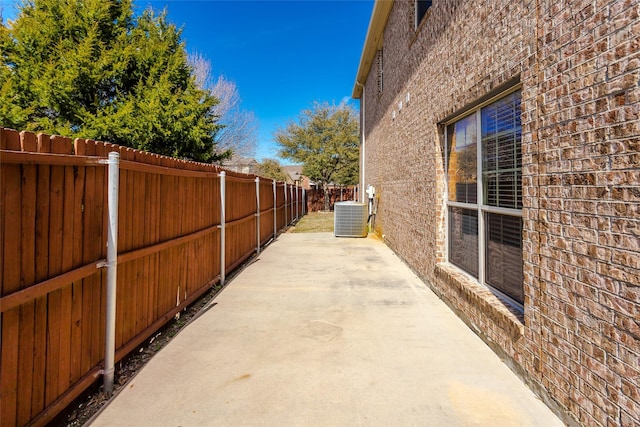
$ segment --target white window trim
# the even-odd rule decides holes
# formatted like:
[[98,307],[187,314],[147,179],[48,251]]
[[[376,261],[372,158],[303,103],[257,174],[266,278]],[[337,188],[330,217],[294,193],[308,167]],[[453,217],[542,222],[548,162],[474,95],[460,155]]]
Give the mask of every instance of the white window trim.
[[[481,204],[484,199],[482,175],[482,145],[481,112],[483,108],[521,89],[522,85],[518,84],[513,87],[475,106],[469,110],[443,123],[444,127],[445,149],[444,167],[445,173],[445,187],[444,196],[446,208],[445,213],[445,245],[446,262],[464,273],[473,280],[478,282],[500,298],[507,300],[517,311],[524,312],[524,305],[495,288],[485,282],[485,213],[494,213],[522,218],[523,214],[521,209],[514,209],[491,206]],[[477,195],[477,204],[449,201],[448,193],[449,182],[447,169],[449,160],[448,151],[448,126],[462,119],[475,114],[477,124],[479,124],[476,137],[477,153]],[[456,265],[450,262],[449,257],[450,238],[449,221],[449,207],[461,208],[478,211],[478,279]]]

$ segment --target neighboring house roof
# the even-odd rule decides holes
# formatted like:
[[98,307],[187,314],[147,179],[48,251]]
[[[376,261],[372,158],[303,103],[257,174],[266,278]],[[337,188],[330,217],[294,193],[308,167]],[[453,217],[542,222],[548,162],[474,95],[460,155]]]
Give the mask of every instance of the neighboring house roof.
[[287,173],[290,178],[291,182],[299,181],[302,186],[307,189],[312,186],[316,186],[315,182],[311,181],[307,176],[303,174],[303,165],[290,165],[286,166],[282,166],[282,169]]
[[255,159],[251,158],[233,157],[233,158],[226,160],[223,161],[223,166],[236,166],[253,165],[257,165],[258,163]]
[[359,99],[362,94],[363,86],[366,80],[372,65],[377,51],[382,45],[384,30],[394,2],[391,0],[376,0],[374,6],[366,37],[352,93],[353,99]]
[[302,171],[303,166],[301,165],[291,165],[289,166],[283,166],[282,169],[288,174],[292,181],[296,181],[302,179],[303,176]]

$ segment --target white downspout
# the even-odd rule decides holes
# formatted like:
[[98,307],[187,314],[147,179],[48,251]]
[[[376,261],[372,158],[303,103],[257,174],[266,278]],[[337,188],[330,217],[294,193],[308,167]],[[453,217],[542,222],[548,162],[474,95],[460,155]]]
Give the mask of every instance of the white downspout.
[[366,119],[365,98],[365,86],[356,80],[356,85],[362,87],[361,106],[361,121],[362,143],[362,148],[361,152],[362,154],[361,181],[361,185],[360,198],[362,203],[366,202],[365,201],[365,165],[366,159],[365,128]]

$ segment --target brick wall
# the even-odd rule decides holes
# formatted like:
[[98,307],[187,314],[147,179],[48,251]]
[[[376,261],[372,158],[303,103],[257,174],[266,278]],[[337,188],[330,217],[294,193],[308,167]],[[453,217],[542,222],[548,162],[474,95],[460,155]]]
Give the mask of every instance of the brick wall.
[[[365,184],[376,185],[378,203],[375,231],[384,236],[387,243],[497,352],[565,419],[587,425],[640,425],[640,119],[640,3],[636,0],[495,0],[489,1],[445,0],[434,2],[418,30],[414,31],[413,1],[395,1],[383,35],[384,89],[379,93],[374,65],[364,87],[366,155]],[[441,120],[515,78],[520,78],[522,95],[524,316],[509,307],[478,283],[446,262],[445,191]]]
[[531,122],[531,142],[528,146],[528,181],[524,188],[531,194],[526,227],[538,245],[531,247],[525,266],[529,275],[528,285],[536,327],[543,383],[585,425],[631,425],[640,423],[640,254],[640,128],[639,113],[640,87],[640,4],[636,1],[602,1],[546,2],[541,5],[540,40],[537,76],[530,76],[537,97],[529,101],[529,108],[537,113]]

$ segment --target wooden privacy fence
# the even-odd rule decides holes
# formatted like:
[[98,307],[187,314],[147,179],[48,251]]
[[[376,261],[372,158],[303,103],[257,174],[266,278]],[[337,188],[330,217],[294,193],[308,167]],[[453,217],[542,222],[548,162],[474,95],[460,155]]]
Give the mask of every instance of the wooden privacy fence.
[[324,210],[324,205],[325,197],[329,197],[329,201],[330,210],[334,211],[334,206],[336,202],[345,201],[356,200],[357,196],[355,192],[355,186],[346,187],[329,188],[326,195],[324,189],[312,189],[307,191],[306,194],[307,207],[306,208],[308,212],[315,212]]
[[[213,165],[177,160],[106,143],[24,132],[0,128],[0,252],[0,422],[2,426],[46,424],[110,368],[104,365],[121,359],[151,336],[177,313],[225,278],[225,274],[256,253],[281,230],[304,214],[304,189],[266,179],[223,170]],[[117,214],[117,259],[108,261],[109,208]],[[115,289],[115,317],[107,321],[108,267],[118,274]],[[109,183],[107,163],[111,152],[119,153],[115,165],[118,178]],[[109,356],[109,338],[106,332],[113,320],[113,355]],[[108,202],[108,190],[118,180],[118,185],[111,207]]]

